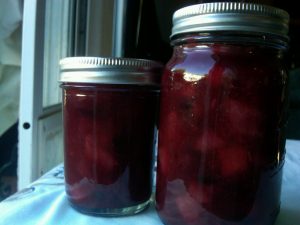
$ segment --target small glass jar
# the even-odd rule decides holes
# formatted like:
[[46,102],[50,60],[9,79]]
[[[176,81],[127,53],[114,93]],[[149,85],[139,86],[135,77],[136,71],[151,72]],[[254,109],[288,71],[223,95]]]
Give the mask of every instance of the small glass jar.
[[284,130],[286,125],[286,88],[287,76],[283,63],[283,55],[287,48],[288,14],[283,10],[263,5],[248,3],[225,2],[200,4],[182,8],[174,13],[171,40],[174,50],[172,57],[166,66],[162,79],[158,147],[158,167],[156,197],[156,206],[160,217],[166,225],[272,225],[279,211],[282,171],[285,148]]
[[83,213],[106,216],[126,215],[137,213],[147,207],[152,191],[152,177],[154,148],[156,129],[156,121],[159,91],[161,65],[153,61],[136,59],[83,57],[63,58],[60,63],[61,67],[61,85],[63,92],[64,157],[64,161],[66,189],[67,196],[71,206]]

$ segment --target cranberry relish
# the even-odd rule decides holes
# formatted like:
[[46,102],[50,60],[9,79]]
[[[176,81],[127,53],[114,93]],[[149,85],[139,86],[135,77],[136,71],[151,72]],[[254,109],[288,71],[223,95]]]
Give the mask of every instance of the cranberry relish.
[[130,207],[148,201],[152,190],[152,169],[156,112],[158,97],[158,91],[137,86],[135,87],[123,85],[86,85],[73,84],[64,86],[64,116],[66,191],[73,206],[87,212],[96,212],[102,209],[108,209]]
[[282,70],[280,60],[274,52],[268,48],[253,46],[245,46],[214,44],[186,44],[175,47],[173,58],[166,67],[162,81],[159,140],[158,174],[157,187],[157,209],[163,221],[167,224],[183,225],[188,224],[224,224],[228,225],[271,224],[279,207],[279,198],[283,159],[283,150],[284,140],[282,136],[284,116],[283,106],[284,102],[286,74]]

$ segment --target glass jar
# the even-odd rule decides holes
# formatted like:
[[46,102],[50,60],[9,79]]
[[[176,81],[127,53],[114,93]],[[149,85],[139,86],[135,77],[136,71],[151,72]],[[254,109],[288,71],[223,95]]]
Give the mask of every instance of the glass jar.
[[158,148],[158,167],[156,197],[156,207],[160,217],[166,225],[272,225],[279,211],[282,173],[285,148],[284,130],[286,125],[286,89],[287,75],[284,69],[283,56],[287,47],[288,15],[285,11],[268,6],[248,3],[236,3],[225,2],[193,5],[176,11],[173,17],[173,26],[171,41],[174,47],[173,55],[166,67],[162,78]]
[[61,85],[63,92],[64,157],[64,161],[66,189],[67,196],[71,206],[83,213],[108,216],[133,214],[141,211],[148,205],[152,190],[152,177],[154,148],[156,129],[156,121],[159,91],[161,65],[153,61],[137,59],[78,57],[61,59]]

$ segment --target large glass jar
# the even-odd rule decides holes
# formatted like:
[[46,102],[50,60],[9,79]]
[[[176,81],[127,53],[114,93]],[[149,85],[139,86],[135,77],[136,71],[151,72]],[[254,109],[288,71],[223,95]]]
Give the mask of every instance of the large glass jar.
[[63,92],[64,149],[65,155],[64,161],[66,190],[69,201],[74,208],[84,213],[108,216],[133,214],[141,211],[148,205],[152,190],[152,179],[154,147],[156,130],[156,123],[161,65],[153,61],[134,59],[108,58],[74,57],[61,60],[61,85]]
[[160,217],[165,224],[172,225],[272,225],[280,208],[281,182],[285,148],[284,129],[286,125],[286,86],[287,76],[283,64],[283,56],[287,47],[288,15],[285,11],[272,7],[247,3],[230,3],[211,3],[189,6],[176,11],[173,17],[172,43],[174,47],[173,56],[166,66],[162,79],[158,151],[158,167],[156,197],[156,206]]

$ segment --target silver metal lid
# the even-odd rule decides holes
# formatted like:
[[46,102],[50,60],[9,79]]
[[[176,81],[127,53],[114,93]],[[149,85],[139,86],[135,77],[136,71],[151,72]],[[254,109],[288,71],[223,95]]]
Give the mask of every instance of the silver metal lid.
[[157,62],[149,60],[141,59],[122,58],[92,57],[71,57],[60,60],[61,75],[60,82],[85,83],[94,83],[117,84],[128,84],[151,85],[159,85],[163,65]]
[[269,6],[257,4],[241,2],[218,2],[214,3],[207,3],[194,5],[182,8],[176,11],[173,16],[173,25],[171,38],[178,34],[194,32],[228,31],[241,31],[267,33],[278,35],[286,38],[288,32],[289,14],[285,11],[281,9]]

